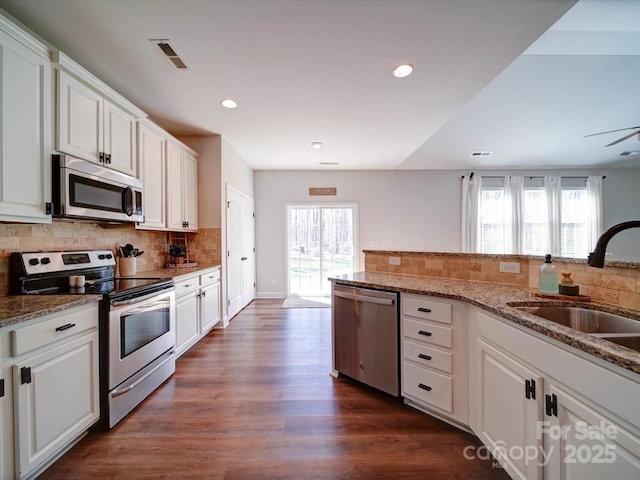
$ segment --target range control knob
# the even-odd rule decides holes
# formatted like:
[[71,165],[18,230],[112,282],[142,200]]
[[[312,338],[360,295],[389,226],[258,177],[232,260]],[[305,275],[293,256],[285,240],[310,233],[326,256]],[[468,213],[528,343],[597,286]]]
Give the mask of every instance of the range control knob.
[[48,257],[44,257],[41,259],[41,263],[44,265],[46,265],[50,263],[51,261],[52,260]]
[[106,258],[107,258],[105,254],[99,254],[98,257],[98,259],[103,260]]
[[29,259],[28,264],[34,266],[40,263],[39,259],[35,258],[31,258],[33,259]]
[[112,259],[113,257],[113,255],[109,253],[107,255],[106,253],[106,258],[108,259]]

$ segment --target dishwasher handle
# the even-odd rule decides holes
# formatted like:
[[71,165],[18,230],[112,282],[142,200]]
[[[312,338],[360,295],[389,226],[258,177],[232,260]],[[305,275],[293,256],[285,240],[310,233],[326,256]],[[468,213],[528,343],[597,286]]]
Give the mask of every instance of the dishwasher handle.
[[345,292],[334,289],[334,296],[352,300],[377,304],[384,305],[393,305],[396,301],[392,298],[384,298],[360,294],[350,293]]

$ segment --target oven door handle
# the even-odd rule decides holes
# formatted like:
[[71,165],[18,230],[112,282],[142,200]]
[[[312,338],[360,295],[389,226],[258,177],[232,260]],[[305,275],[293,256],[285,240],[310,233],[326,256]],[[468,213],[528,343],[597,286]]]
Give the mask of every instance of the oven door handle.
[[172,288],[163,290],[159,292],[157,291],[144,296],[129,299],[120,301],[112,301],[110,305],[114,308],[119,308],[117,307],[135,304],[145,301],[154,297],[158,297],[166,294],[169,292],[174,290],[173,286]]
[[[162,368],[165,364],[171,360],[171,357],[168,357],[165,361],[155,367],[150,371],[130,385],[120,390],[115,390],[111,392],[110,396],[113,398],[120,396],[134,389],[143,382],[150,376],[155,373],[158,369]],[[173,353],[173,351],[170,352]]]

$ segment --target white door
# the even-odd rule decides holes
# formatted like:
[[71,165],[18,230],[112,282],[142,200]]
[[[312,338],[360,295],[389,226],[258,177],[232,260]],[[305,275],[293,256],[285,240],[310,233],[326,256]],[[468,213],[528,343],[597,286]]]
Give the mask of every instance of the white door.
[[183,171],[182,167],[183,159],[183,152],[181,148],[171,142],[166,142],[167,148],[166,152],[167,194],[167,228],[173,230],[184,231],[183,220]]
[[242,206],[242,254],[241,258],[242,270],[243,300],[243,307],[252,301],[255,297],[256,286],[255,281],[255,225],[254,200],[244,196]]
[[226,235],[227,247],[227,295],[228,317],[231,318],[255,298],[255,263],[254,240],[254,201],[231,186],[227,186],[227,217],[226,221],[227,229]]
[[331,286],[328,277],[355,271],[357,267],[357,258],[354,254],[357,250],[356,219],[357,212],[356,205],[291,205],[287,207],[288,295],[329,296],[331,292]]

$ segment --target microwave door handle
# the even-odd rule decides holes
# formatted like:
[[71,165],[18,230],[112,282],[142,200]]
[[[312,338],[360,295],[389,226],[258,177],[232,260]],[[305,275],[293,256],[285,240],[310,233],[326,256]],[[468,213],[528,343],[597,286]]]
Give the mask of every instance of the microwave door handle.
[[135,192],[133,187],[129,186],[123,191],[123,211],[128,217],[132,216],[135,212]]

